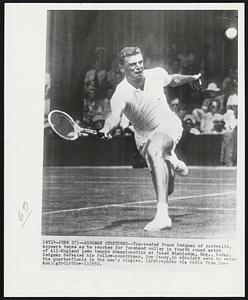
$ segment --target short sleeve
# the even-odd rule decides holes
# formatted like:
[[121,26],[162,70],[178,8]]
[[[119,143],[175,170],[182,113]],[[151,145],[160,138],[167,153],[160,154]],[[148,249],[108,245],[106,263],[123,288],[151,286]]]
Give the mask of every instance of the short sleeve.
[[161,79],[163,83],[164,88],[165,87],[168,86],[171,82],[172,78],[165,69],[161,68],[157,68],[157,73],[158,71],[159,76]]

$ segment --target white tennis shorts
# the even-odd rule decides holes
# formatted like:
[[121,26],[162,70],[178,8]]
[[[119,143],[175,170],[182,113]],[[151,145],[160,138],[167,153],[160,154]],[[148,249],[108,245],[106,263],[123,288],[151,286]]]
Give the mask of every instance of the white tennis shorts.
[[161,132],[171,137],[174,143],[173,147],[172,152],[174,152],[176,146],[181,138],[183,130],[182,123],[181,121],[178,117],[173,119],[173,122],[170,122],[166,121],[162,123],[157,127],[154,130],[146,132],[135,132],[135,139],[137,148],[143,157],[144,157],[149,168],[150,170],[150,166],[147,155],[148,142],[152,139],[153,135],[158,132]]

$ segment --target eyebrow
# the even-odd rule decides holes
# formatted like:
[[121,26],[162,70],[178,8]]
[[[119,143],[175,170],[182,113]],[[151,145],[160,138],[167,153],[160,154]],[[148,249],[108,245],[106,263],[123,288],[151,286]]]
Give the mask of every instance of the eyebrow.
[[[132,65],[130,66],[135,65],[136,65],[136,62],[132,62],[134,63],[129,63],[129,65]],[[138,63],[142,63],[143,61],[144,60],[140,60],[139,62],[138,60]]]

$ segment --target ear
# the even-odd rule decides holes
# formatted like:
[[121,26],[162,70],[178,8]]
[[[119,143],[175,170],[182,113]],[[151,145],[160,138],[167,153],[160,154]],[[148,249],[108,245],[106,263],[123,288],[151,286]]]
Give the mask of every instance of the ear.
[[119,65],[119,69],[123,74],[124,72],[124,66],[119,64],[118,67]]

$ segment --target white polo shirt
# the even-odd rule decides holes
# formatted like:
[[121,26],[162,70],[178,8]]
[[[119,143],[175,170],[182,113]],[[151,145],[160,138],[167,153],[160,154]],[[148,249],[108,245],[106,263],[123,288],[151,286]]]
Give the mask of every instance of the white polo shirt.
[[174,121],[178,122],[179,119],[175,113],[171,111],[164,93],[164,88],[171,83],[171,76],[162,68],[154,68],[150,69],[144,70],[145,81],[144,90],[137,89],[130,84],[128,82],[126,78],[118,85],[110,101],[112,111],[116,111],[118,113],[123,113],[130,121],[137,133],[148,132],[152,131],[160,125],[165,122],[169,124]]

